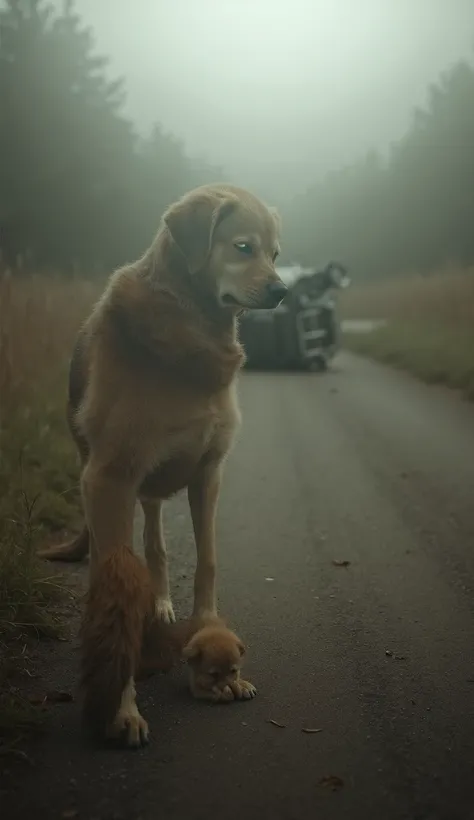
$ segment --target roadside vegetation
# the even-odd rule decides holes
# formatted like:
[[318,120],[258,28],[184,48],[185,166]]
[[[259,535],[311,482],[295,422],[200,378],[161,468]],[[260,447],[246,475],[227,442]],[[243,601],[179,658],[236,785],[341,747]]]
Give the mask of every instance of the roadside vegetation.
[[0,644],[0,735],[12,726],[30,725],[34,712],[17,691],[18,677],[28,673],[30,639],[58,636],[60,627],[55,614],[55,605],[66,591],[66,583],[55,569],[36,557],[38,546],[51,538],[59,537],[77,525],[79,512],[78,467],[75,453],[65,424],[66,376],[68,358],[74,336],[94,297],[96,287],[83,281],[65,281],[53,276],[47,278],[30,276],[17,271],[14,276],[5,271],[0,277]]
[[345,293],[341,305],[344,319],[386,320],[386,324],[366,333],[344,333],[345,344],[356,352],[408,370],[428,383],[440,383],[463,391],[469,398],[474,399],[474,269],[464,270],[447,270],[427,276],[408,275],[355,286]]

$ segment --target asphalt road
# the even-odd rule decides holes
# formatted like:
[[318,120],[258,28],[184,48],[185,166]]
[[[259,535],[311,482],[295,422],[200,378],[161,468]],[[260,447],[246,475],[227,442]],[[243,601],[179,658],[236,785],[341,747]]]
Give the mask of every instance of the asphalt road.
[[[51,709],[49,732],[32,752],[37,765],[11,777],[6,819],[76,817],[80,820],[230,820],[240,816],[250,820],[344,820],[470,820],[474,809],[474,408],[447,391],[423,386],[407,376],[343,354],[329,375],[244,373],[240,388],[244,427],[228,466],[219,515],[220,608],[249,646],[246,673],[259,689],[255,701],[218,707],[195,703],[187,695],[182,674],[155,677],[140,686],[139,702],[153,732],[150,747],[138,752],[113,752],[88,748],[78,731],[78,705],[61,703]],[[166,510],[176,600],[181,613],[189,608],[194,555],[185,500],[178,498]],[[77,654],[72,644],[51,647],[41,685],[69,690],[75,683]]]

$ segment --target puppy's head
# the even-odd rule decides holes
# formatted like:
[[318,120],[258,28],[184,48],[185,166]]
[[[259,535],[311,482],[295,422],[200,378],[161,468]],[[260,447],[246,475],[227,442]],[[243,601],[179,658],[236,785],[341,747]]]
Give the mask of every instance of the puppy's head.
[[212,689],[216,687],[220,689],[236,680],[242,663],[242,657],[245,652],[245,647],[241,640],[231,631],[223,627],[208,626],[198,631],[184,648],[183,656],[192,668],[196,684],[203,689]]
[[169,208],[164,217],[164,223],[174,243],[179,249],[186,262],[189,275],[198,278],[199,284],[211,292],[221,307],[233,310],[237,312],[243,309],[274,308],[281,302],[287,290],[275,269],[275,263],[280,250],[279,242],[280,220],[275,210],[268,207],[250,192],[230,185],[211,185],[195,189]]

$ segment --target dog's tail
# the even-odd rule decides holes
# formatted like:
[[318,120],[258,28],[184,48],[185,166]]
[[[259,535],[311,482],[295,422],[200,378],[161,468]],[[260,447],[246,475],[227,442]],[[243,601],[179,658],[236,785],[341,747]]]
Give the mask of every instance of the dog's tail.
[[82,684],[84,691],[84,718],[90,728],[102,734],[115,717],[120,705],[122,694],[130,678],[134,676],[139,667],[145,623],[153,615],[154,601],[152,585],[148,570],[128,547],[120,547],[101,561],[94,574],[88,595],[81,631],[82,655]]

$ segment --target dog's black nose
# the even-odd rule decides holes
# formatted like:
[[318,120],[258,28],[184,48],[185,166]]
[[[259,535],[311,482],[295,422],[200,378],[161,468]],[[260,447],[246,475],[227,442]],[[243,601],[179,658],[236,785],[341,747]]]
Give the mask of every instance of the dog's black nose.
[[274,306],[278,306],[285,296],[286,296],[288,289],[285,284],[281,281],[272,281],[266,285],[266,294],[268,302]]

